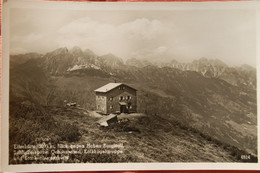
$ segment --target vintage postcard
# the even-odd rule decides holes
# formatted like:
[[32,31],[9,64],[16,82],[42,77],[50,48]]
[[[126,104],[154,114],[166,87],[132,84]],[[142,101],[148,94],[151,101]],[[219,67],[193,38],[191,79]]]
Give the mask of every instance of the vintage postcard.
[[123,170],[212,169],[260,169],[258,143],[259,135],[257,91],[258,85],[259,37],[260,2],[221,2],[186,3],[167,2],[140,3],[135,2],[114,3],[72,2],[18,1],[7,0],[3,5],[2,105],[2,151],[1,155],[3,171],[44,171],[57,170],[61,171],[78,170]]

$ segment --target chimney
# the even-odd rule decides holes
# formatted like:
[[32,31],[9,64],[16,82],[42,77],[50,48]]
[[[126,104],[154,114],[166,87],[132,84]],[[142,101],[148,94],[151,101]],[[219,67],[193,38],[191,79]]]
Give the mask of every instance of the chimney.
[[114,82],[117,83],[116,79],[115,78]]

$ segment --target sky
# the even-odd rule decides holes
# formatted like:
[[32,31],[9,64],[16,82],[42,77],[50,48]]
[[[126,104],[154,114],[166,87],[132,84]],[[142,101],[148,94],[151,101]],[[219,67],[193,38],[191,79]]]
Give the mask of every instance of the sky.
[[182,62],[187,62],[204,57],[207,58],[219,59],[231,66],[237,66],[243,64],[256,65],[256,24],[255,13],[251,10],[193,10],[127,10],[123,11],[117,10],[62,10],[40,9],[12,8],[10,12],[10,50],[11,54],[34,52],[44,53],[49,52],[61,47],[71,48],[77,46],[84,50],[89,49],[98,55],[102,55],[111,53],[125,60],[129,58],[144,58],[152,60],[159,60],[166,61],[173,59]]

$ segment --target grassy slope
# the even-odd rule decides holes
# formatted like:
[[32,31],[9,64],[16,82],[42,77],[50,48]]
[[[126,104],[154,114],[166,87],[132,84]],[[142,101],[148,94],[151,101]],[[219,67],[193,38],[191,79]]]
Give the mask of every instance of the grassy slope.
[[[171,123],[166,120],[159,117],[149,115],[145,117],[136,118],[132,118],[129,122],[104,128],[98,126],[96,122],[99,118],[91,117],[86,111],[78,110],[77,108],[73,109],[69,108],[50,108],[50,114],[53,114],[54,118],[57,122],[65,122],[71,124],[76,125],[81,133],[81,138],[77,143],[87,144],[88,143],[100,144],[105,143],[110,144],[117,143],[124,143],[124,153],[111,161],[122,162],[227,162],[236,161],[236,158],[232,157],[230,151],[227,151],[213,142],[209,141],[202,137],[197,133],[183,129],[177,124]],[[110,161],[109,154],[107,160]]]

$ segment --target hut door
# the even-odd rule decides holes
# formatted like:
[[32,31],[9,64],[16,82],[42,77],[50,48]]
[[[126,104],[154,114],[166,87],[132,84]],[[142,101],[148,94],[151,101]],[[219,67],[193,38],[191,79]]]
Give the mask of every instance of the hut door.
[[125,113],[126,111],[126,105],[120,105],[120,113]]

